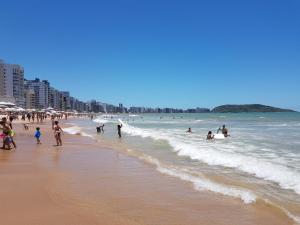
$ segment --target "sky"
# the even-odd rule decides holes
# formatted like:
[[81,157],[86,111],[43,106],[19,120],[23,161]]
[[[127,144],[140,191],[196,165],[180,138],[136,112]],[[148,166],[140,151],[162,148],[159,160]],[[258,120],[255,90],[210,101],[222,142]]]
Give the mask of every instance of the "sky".
[[9,63],[21,64],[25,69],[25,78],[30,79],[38,78],[49,80],[52,86],[58,89],[70,91],[71,95],[85,101],[92,99],[114,104],[122,103],[126,106],[175,107],[180,108],[203,107],[211,108],[224,104],[258,103],[300,110],[300,0],[212,0],[208,1],[194,0],[144,0],[76,1],[56,0],[46,1],[38,0],[14,1],[0,0],[1,11],[0,16],[0,58]]

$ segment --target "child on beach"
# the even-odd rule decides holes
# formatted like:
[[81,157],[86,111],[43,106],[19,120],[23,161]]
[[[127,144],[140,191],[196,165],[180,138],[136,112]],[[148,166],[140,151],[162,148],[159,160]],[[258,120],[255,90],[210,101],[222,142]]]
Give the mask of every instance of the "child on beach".
[[40,139],[41,134],[39,126],[38,128],[37,126],[36,131],[34,137],[36,138],[37,142],[37,144],[41,144]]

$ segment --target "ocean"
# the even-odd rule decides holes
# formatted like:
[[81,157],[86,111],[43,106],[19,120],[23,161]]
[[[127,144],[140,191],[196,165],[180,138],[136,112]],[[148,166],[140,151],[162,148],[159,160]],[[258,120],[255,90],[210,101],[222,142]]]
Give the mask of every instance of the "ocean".
[[[255,204],[260,201],[282,210],[296,222],[300,223],[300,113],[248,113],[230,114],[205,113],[201,114],[143,114],[137,115],[129,114],[111,115],[105,114],[97,116],[93,120],[79,119],[69,121],[70,127],[64,130],[71,134],[79,134],[98,140],[109,142],[125,150],[128,154],[154,166],[160,173],[177,178],[185,182],[189,182],[196,191],[217,193],[217,195],[239,199],[246,204]],[[228,129],[230,136],[224,140],[205,140],[209,130],[215,133],[224,123]],[[122,133],[122,139],[118,138],[116,125],[123,122]],[[96,126],[104,124],[105,134],[96,134]],[[185,132],[190,126],[192,133]]]

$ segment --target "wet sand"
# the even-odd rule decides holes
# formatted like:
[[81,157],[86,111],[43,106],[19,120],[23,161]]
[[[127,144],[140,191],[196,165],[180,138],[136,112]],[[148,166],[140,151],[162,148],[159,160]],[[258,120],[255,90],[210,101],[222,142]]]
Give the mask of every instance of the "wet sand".
[[102,142],[78,135],[63,135],[63,147],[54,147],[55,142],[49,122],[40,126],[42,134],[42,145],[37,145],[33,136],[35,125],[30,125],[30,131],[24,131],[21,124],[15,124],[17,149],[13,151],[0,151],[0,218],[1,224],[9,225],[13,224],[44,225],[77,225],[81,224],[122,225],[191,225],[198,224],[213,225],[253,225],[284,225],[295,224],[283,212],[260,201],[247,205],[239,200],[205,191],[201,192],[194,190],[191,184],[166,175],[160,174],[154,167],[126,154],[121,150],[117,150]]

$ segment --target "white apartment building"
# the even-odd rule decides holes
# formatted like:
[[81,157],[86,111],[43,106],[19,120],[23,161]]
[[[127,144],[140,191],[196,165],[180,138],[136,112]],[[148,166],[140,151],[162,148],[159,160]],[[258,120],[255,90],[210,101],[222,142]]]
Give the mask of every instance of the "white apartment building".
[[0,96],[4,97],[5,96],[5,92],[4,87],[5,89],[4,80],[4,61],[0,59]]
[[14,64],[8,64],[6,63],[2,60],[0,60],[0,95],[5,98],[14,98],[15,102],[18,106],[25,107],[24,88],[24,70],[22,66]]
[[39,109],[48,108],[49,106],[49,83],[46,81],[39,81],[41,80],[37,78],[34,80],[29,80],[25,81],[26,90],[31,89],[34,91],[35,97],[35,104],[34,108]]
[[25,92],[25,103],[26,103],[25,105],[26,109],[31,109],[35,108],[35,93],[33,89],[26,89]]
[[49,94],[50,98],[49,105],[55,109],[56,110],[60,110],[60,95],[59,91],[52,87],[50,87]]

